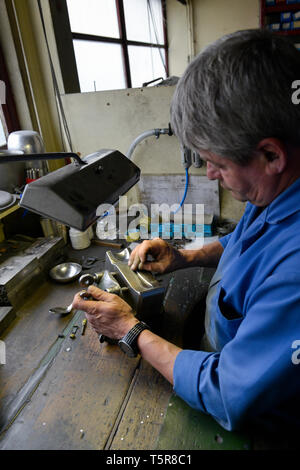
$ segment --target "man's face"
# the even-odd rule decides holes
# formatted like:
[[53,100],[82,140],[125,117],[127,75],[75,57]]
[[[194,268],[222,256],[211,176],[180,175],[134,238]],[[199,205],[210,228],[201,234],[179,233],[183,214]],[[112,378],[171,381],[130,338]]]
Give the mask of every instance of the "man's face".
[[222,187],[230,192],[234,198],[240,201],[248,201],[258,206],[264,206],[270,203],[273,199],[274,183],[266,173],[266,160],[260,156],[255,156],[251,162],[245,166],[239,165],[230,160],[205,151],[200,151],[200,157],[207,162],[207,177],[212,180],[218,179]]

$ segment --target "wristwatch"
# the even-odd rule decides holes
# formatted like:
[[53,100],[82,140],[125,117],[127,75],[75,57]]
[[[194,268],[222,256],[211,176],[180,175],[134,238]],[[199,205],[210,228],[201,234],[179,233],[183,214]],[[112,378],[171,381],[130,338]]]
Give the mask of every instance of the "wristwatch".
[[125,336],[118,341],[118,344],[121,350],[130,357],[136,357],[138,354],[137,340],[139,335],[143,330],[148,329],[150,330],[150,327],[145,323],[141,321],[135,325]]

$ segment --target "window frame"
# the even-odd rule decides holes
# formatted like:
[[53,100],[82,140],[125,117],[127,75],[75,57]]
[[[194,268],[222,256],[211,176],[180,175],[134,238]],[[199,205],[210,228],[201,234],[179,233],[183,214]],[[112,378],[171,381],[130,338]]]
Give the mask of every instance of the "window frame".
[[128,48],[130,46],[140,46],[154,48],[164,49],[165,59],[166,75],[169,76],[168,50],[167,31],[166,8],[166,0],[161,0],[162,6],[163,30],[164,40],[164,44],[158,44],[131,40],[127,40],[125,15],[123,0],[115,0],[116,6],[120,38],[116,38],[72,32],[71,28],[66,0],[51,0],[50,7],[54,31],[62,76],[64,85],[65,93],[81,93],[74,48],[72,40],[82,40],[99,42],[104,43],[113,43],[121,45],[126,88],[132,88],[132,84]]

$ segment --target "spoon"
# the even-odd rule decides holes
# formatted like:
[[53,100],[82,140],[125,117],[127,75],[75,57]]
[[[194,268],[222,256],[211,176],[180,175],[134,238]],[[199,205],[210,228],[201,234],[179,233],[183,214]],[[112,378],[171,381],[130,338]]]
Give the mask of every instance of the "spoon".
[[49,313],[57,314],[62,315],[66,315],[70,313],[71,313],[72,309],[72,304],[68,305],[70,306],[64,307],[54,307],[49,309]]
[[[73,308],[71,303],[69,306],[65,307],[54,307],[49,309],[49,313],[57,314],[62,315],[66,315],[72,312]],[[79,296],[85,300],[93,300],[93,298],[91,294],[90,294],[85,290],[84,290],[80,292]]]

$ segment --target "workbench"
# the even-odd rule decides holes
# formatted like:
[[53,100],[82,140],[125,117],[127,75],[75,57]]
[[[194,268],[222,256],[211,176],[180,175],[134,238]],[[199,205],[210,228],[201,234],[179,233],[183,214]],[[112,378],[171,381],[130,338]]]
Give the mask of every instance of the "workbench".
[[[173,393],[171,385],[140,356],[133,359],[127,357],[117,346],[99,342],[97,335],[88,324],[84,336],[78,331],[75,339],[69,338],[74,324],[80,326],[85,313],[78,311],[66,316],[57,316],[49,313],[49,307],[69,305],[80,287],[77,281],[67,284],[58,284],[46,277],[41,277],[41,283],[18,310],[15,319],[0,337],[6,343],[6,364],[0,366],[1,390],[0,449],[21,450],[100,450],[209,449],[252,449],[251,439],[246,434],[226,432],[210,417],[191,409]],[[202,303],[212,271],[201,268],[191,268],[159,277],[167,288],[161,322],[163,337],[186,347],[197,338],[197,334],[190,338],[185,332],[190,331],[189,322],[194,316],[194,306]],[[81,262],[83,256],[98,257],[97,261],[87,272],[98,272],[104,269],[105,248],[93,246],[85,250],[75,251],[68,247],[67,260]]]

